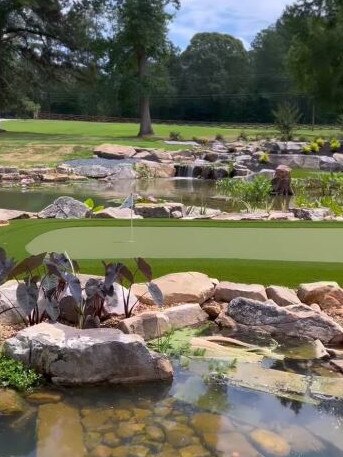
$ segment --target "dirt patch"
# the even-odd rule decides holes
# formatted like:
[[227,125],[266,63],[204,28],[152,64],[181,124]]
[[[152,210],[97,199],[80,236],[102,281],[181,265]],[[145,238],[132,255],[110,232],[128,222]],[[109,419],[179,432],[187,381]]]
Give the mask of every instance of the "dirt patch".
[[12,325],[14,326],[0,324],[0,347],[4,342],[4,341],[16,335],[18,332],[24,328],[24,325]]

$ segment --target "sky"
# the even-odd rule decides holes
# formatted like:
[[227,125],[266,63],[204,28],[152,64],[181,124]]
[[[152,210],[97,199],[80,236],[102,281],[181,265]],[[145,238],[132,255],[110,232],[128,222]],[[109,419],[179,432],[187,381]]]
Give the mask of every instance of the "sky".
[[217,32],[230,34],[242,40],[246,48],[249,48],[250,44],[258,32],[275,22],[287,5],[294,3],[294,0],[181,0],[182,7],[177,13],[170,28],[170,37],[173,43],[182,49],[186,48],[192,36],[198,32]]

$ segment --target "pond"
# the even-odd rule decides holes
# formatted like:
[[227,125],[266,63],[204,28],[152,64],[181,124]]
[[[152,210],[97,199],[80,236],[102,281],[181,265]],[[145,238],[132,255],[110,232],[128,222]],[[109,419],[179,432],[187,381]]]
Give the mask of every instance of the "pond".
[[0,416],[0,457],[113,457],[259,457],[285,456],[300,457],[338,457],[343,455],[343,404],[328,402],[309,404],[221,384],[210,382],[203,375],[207,372],[202,361],[192,363],[188,368],[181,368],[175,361],[176,375],[173,384],[152,384],[124,387],[73,389],[54,391],[62,397],[57,403],[38,404],[30,403],[24,415],[12,417]]

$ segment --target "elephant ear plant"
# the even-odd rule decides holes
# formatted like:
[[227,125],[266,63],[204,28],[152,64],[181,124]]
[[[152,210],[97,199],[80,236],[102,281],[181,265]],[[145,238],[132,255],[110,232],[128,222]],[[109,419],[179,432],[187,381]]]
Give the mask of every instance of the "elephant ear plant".
[[[23,319],[26,325],[35,325],[45,320],[56,322],[63,316],[62,310],[69,309],[78,315],[78,328],[98,327],[104,314],[104,307],[115,308],[118,304],[120,292],[122,294],[124,307],[125,317],[130,317],[139,300],[131,302],[131,289],[138,271],[148,280],[148,289],[156,303],[163,304],[163,296],[157,285],[152,283],[152,274],[150,266],[141,258],[135,259],[136,267],[134,273],[122,263],[104,263],[105,275],[103,279],[90,277],[83,288],[76,272],[79,270],[78,264],[70,259],[67,254],[43,253],[36,256],[31,256],[16,265],[13,259],[7,258],[5,251],[0,248],[0,285],[9,279],[15,279],[18,283],[16,294],[16,304],[12,304],[11,309],[15,309]],[[1,314],[9,310],[1,310]],[[129,287],[127,292],[125,286]]]

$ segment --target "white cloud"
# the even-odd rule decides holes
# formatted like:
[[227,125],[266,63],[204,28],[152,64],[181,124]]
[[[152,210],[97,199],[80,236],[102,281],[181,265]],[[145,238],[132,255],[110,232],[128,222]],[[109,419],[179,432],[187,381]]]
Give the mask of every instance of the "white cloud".
[[279,17],[286,6],[294,2],[294,0],[181,0],[182,5],[180,10],[176,15],[170,29],[170,37],[174,43],[180,46],[181,48],[185,48],[193,35],[198,32],[219,32],[231,34],[241,39],[247,47],[251,42],[256,34],[262,29],[267,27],[274,22]]

